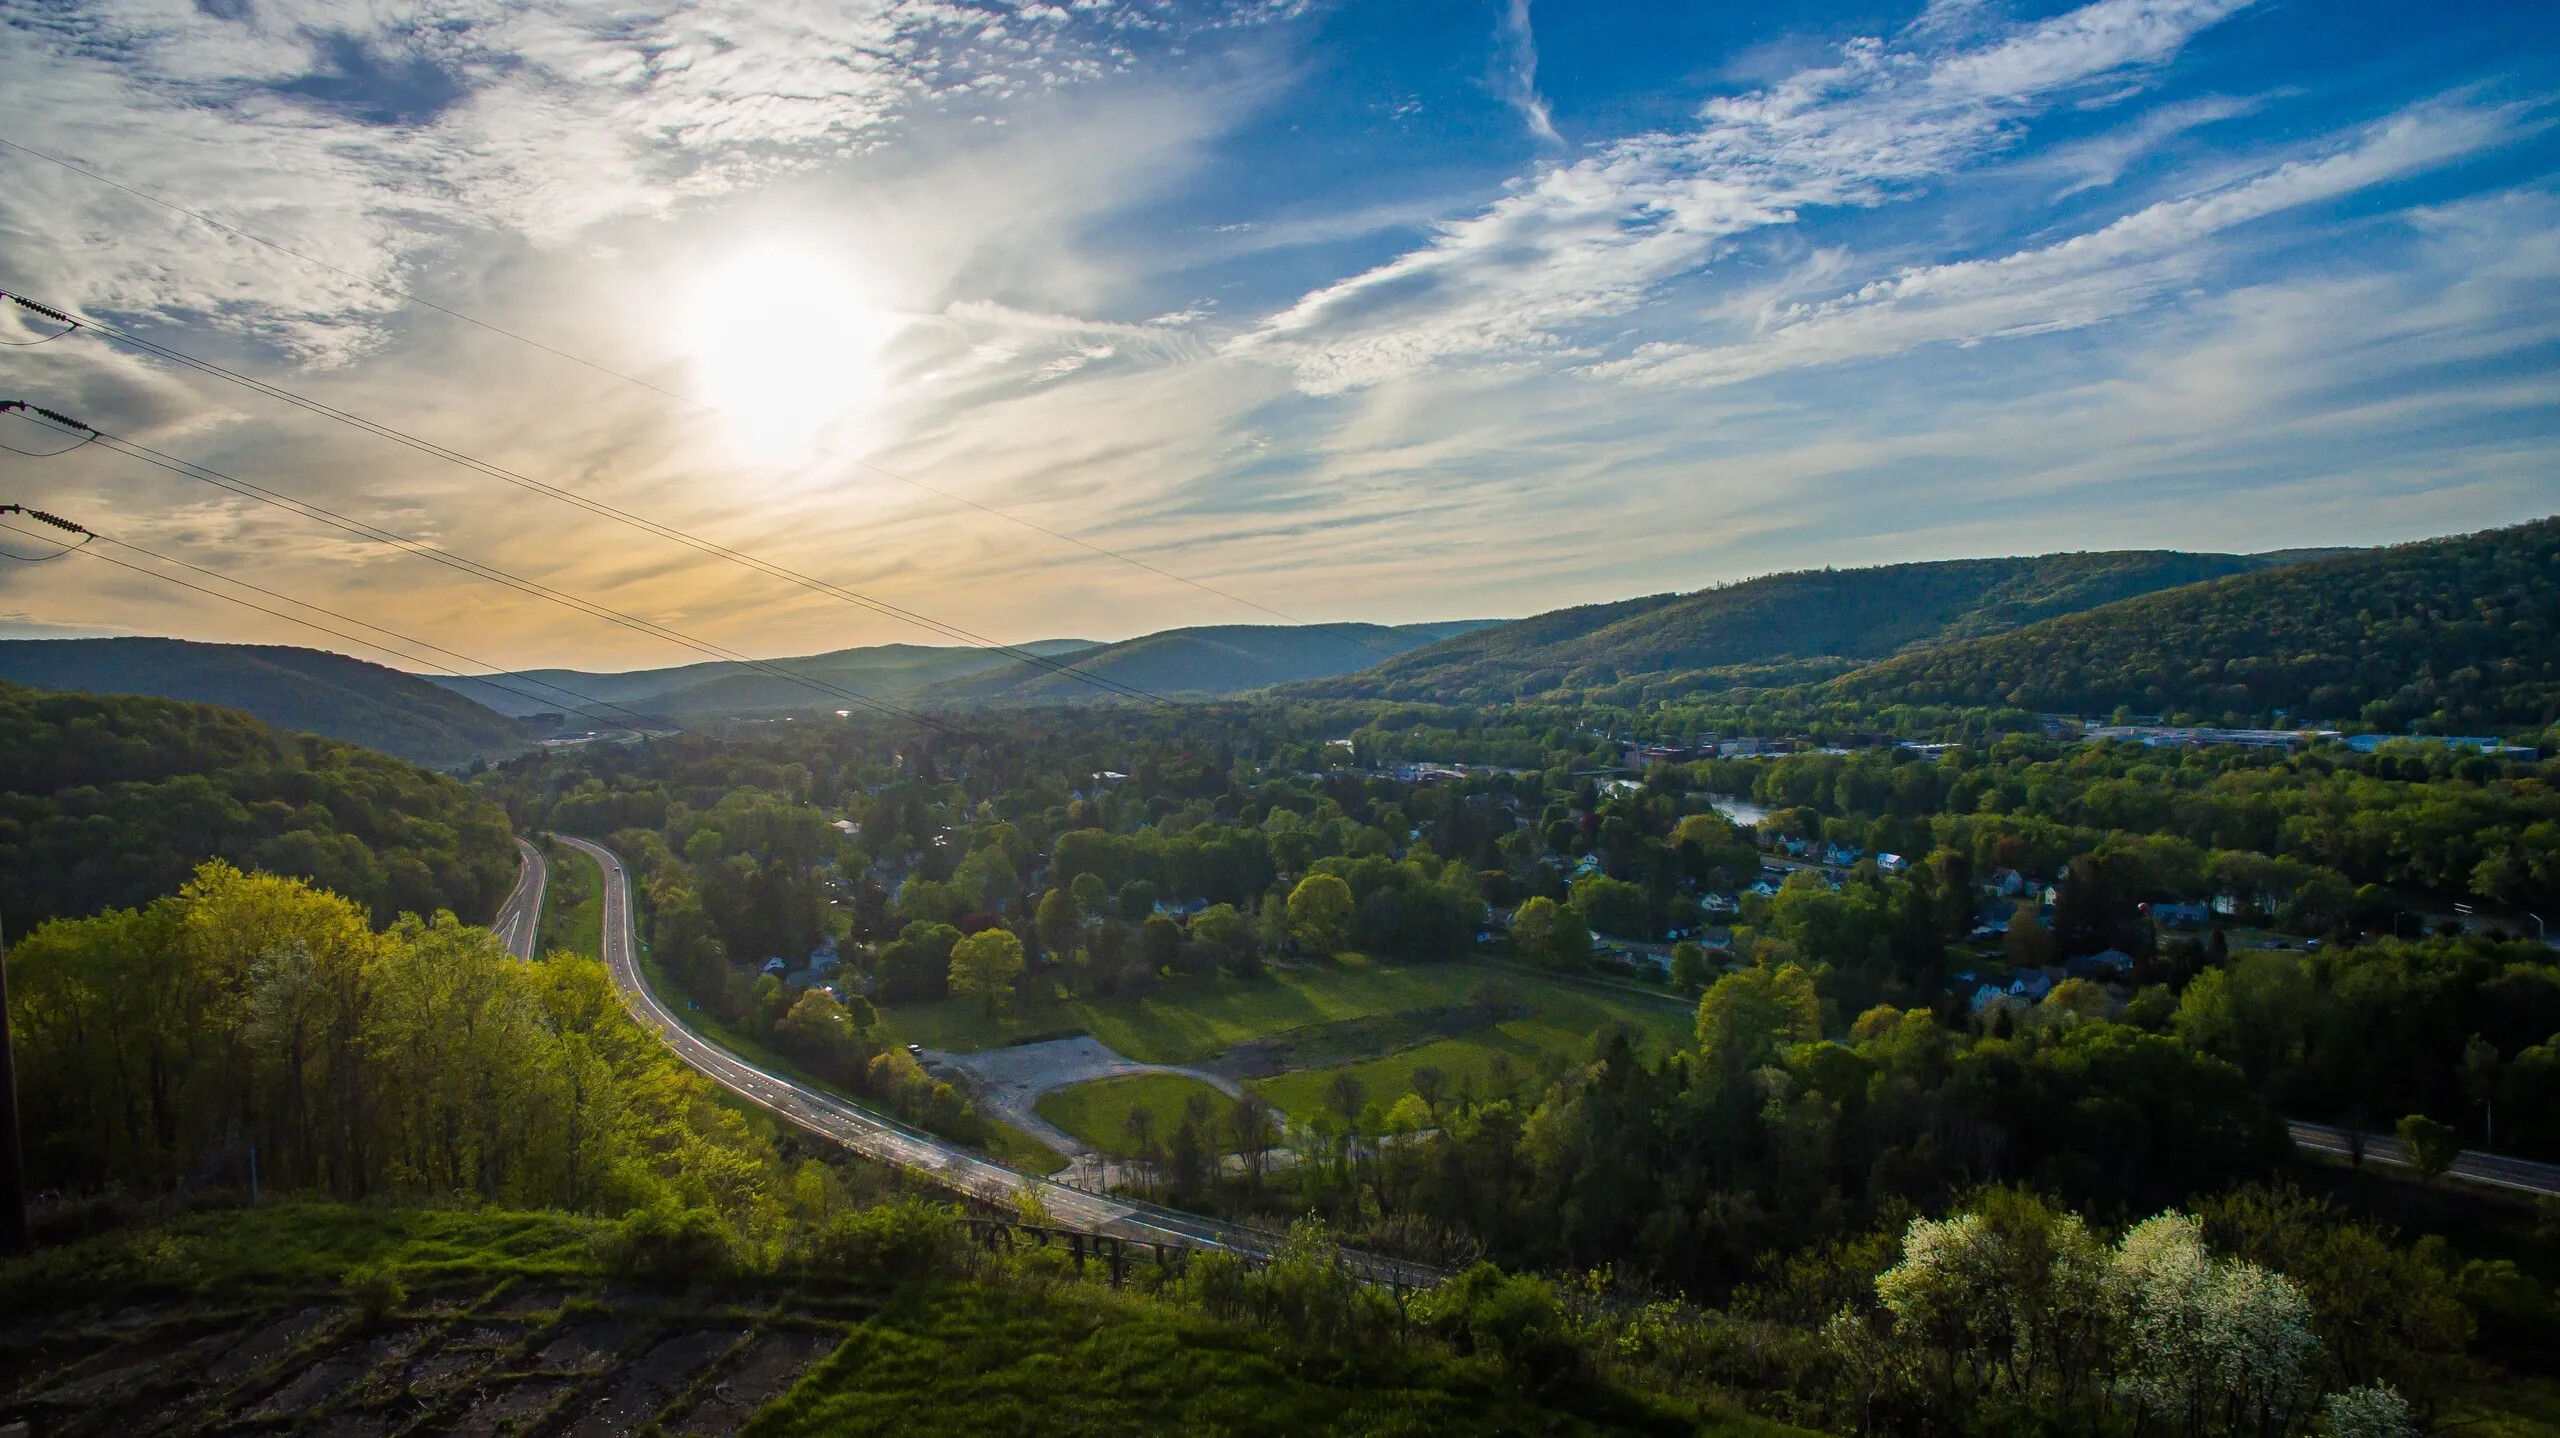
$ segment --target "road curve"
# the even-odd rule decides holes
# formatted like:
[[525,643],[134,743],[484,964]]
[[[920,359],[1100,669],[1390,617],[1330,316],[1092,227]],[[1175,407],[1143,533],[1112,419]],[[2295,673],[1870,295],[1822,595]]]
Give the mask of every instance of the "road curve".
[[[2560,1196],[2560,1166],[2480,1151],[2462,1150],[2447,1175],[2464,1181],[2539,1195]],[[2289,1121],[2288,1126],[2296,1146],[2343,1157],[2351,1153],[2351,1132],[2344,1128]],[[2395,1136],[2367,1132],[2364,1136],[2364,1160],[2404,1168],[2414,1166],[2406,1146]]]
[[[595,859],[605,875],[602,928],[605,963],[634,1020],[660,1037],[684,1061],[726,1089],[795,1124],[875,1161],[899,1165],[965,1196],[1009,1206],[1028,1184],[1060,1225],[1137,1241],[1256,1254],[1268,1252],[1277,1237],[1257,1230],[1093,1194],[1006,1167],[940,1137],[916,1130],[754,1065],[694,1032],[649,990],[637,969],[628,872],[616,855],[599,844],[561,834],[556,838]],[[1343,1255],[1371,1277],[1421,1286],[1437,1281],[1442,1275],[1423,1267],[1365,1255]]]
[[519,880],[491,923],[491,930],[515,957],[524,961],[534,959],[547,883],[547,865],[538,847],[518,836],[521,859]]

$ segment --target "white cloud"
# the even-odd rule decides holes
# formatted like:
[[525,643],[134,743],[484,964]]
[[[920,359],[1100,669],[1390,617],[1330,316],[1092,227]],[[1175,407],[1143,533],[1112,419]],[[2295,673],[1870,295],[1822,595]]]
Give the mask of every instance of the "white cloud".
[[1433,242],[1376,268],[1309,294],[1237,345],[1294,367],[1302,388],[1325,393],[1370,384],[1456,358],[1575,352],[1571,328],[1632,310],[1660,283],[1709,262],[1722,244],[1751,231],[1794,224],[1806,207],[1870,206],[2009,144],[2020,120],[2093,81],[2122,78],[2172,59],[2190,36],[2242,7],[2247,0],[2104,0],[1972,46],[1947,48],[1925,27],[1890,43],[1865,39],[1843,46],[1837,64],[1801,72],[1766,90],[1707,103],[1696,130],[1625,138],[1582,161],[1548,170],[1478,215],[1443,226]]
[[[298,249],[342,274],[200,226],[20,154],[0,158],[0,245],[16,269],[100,310],[215,323],[309,361],[344,362],[382,341],[381,322],[403,303],[373,286],[420,284],[457,240],[494,237],[554,247],[600,224],[758,187],[885,143],[903,116],[922,109],[977,111],[1124,72],[1152,32],[1173,27],[1153,6],[1016,7],[1001,0],[855,0],[837,5],[738,0],[648,0],[622,7],[582,0],[451,0],[353,9],[319,0],[83,0],[76,5],[0,0],[0,115],[11,138]],[[1251,2],[1182,21],[1189,28],[1251,23],[1276,12]]]
[[1530,11],[1530,0],[1507,0],[1497,23],[1494,86],[1505,102],[1519,112],[1533,138],[1547,144],[1564,143],[1553,123],[1551,107],[1536,85],[1538,58]]
[[1728,383],[1793,369],[1901,354],[1930,343],[1964,343],[2083,327],[2125,314],[2194,279],[2210,262],[2199,243],[2239,226],[2428,169],[2476,151],[2511,134],[2512,112],[2428,107],[2401,114],[2328,156],[2298,161],[2212,192],[2155,203],[2090,233],[1997,258],[1915,267],[1820,304],[1787,306],[1767,316],[1758,335],[1718,347],[1655,343],[1627,358],[1591,367],[1594,374],[1663,383]]

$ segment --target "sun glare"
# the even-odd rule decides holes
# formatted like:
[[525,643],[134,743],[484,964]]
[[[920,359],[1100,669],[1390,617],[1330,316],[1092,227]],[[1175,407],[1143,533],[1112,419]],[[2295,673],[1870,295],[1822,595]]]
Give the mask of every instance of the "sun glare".
[[773,245],[738,254],[711,271],[689,298],[685,323],[687,346],[696,363],[701,398],[728,414],[759,448],[785,448],[809,442],[829,425],[866,407],[879,384],[875,359],[890,330],[888,317],[842,266],[804,249]]

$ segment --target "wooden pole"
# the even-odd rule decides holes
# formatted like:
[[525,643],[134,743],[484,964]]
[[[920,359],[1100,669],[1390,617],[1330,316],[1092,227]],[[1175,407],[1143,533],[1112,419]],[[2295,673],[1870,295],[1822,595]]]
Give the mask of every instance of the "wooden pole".
[[0,933],[0,1255],[15,1257],[32,1252],[32,1242],[28,1219],[6,976],[6,936]]

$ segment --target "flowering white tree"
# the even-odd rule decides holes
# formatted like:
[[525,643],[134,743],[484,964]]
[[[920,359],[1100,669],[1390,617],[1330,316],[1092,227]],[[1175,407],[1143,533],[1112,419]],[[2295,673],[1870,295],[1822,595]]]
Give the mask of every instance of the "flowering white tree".
[[2324,1405],[2324,1417],[2329,1438],[2416,1438],[2418,1429],[2408,1405],[2395,1388],[2386,1382],[2330,1393]]
[[2125,1313],[2119,1349],[2118,1386],[2123,1395],[2180,1433],[2284,1432],[2300,1418],[2317,1391],[2314,1361],[2319,1351],[2309,1302],[2291,1279],[2245,1262],[2214,1257],[2205,1250],[2198,1219],[2166,1212],[2127,1232],[2115,1254],[2112,1279]]
[[1895,1334],[1935,1354],[1941,1388],[1949,1398],[1965,1387],[1997,1389],[2021,1395],[2057,1390],[2066,1396],[2087,1386],[2105,1351],[2116,1308],[2111,1292],[2109,1252],[2074,1213],[2054,1210],[2023,1194],[1993,1194],[1979,1210],[1945,1220],[1914,1220],[1906,1232],[1902,1262],[1876,1279],[1878,1298],[1893,1315]]

